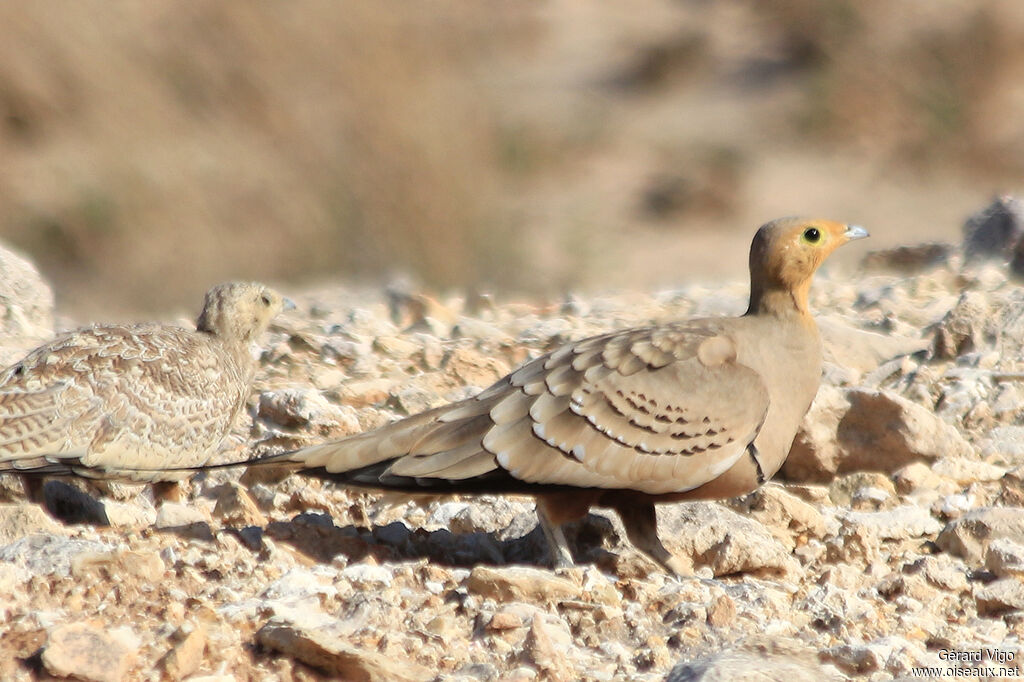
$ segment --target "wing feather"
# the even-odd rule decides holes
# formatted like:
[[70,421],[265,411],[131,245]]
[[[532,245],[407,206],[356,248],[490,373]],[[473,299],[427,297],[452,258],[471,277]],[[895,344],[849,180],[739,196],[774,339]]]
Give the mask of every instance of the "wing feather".
[[[537,398],[530,411],[533,436],[579,465],[569,469],[557,458],[533,448],[511,447],[510,440],[523,434],[507,431],[497,443],[504,449],[498,461],[517,477],[528,482],[577,485],[584,479],[581,469],[599,475],[608,487],[636,489],[651,493],[680,492],[703,485],[733,465],[756,436],[768,410],[767,387],[756,372],[735,362],[735,353],[720,353],[720,347],[731,348],[732,341],[709,328],[635,330],[605,337],[599,354],[592,346],[573,356],[562,355],[562,364],[546,362],[548,391]],[[714,344],[716,352],[703,354],[719,360],[706,366],[700,355],[702,344]]]
[[519,390],[510,390],[489,411],[490,418],[498,425],[518,420],[530,412],[535,399]]
[[687,491],[708,482],[732,466],[756,436],[768,410],[768,392],[758,373],[736,362],[733,343],[716,322],[678,327],[638,329],[584,339],[527,363],[473,399],[431,411],[360,436],[291,453],[286,458],[339,473],[393,460],[383,477],[398,485],[407,480],[421,486],[426,479],[447,479],[470,487],[475,476],[492,484],[497,466],[522,483],[640,490],[652,494]]
[[429,430],[408,449],[411,454],[420,455],[427,455],[444,452],[461,447],[468,443],[479,449],[481,445],[480,435],[488,430],[493,423],[489,415],[485,413],[461,421],[441,424]]
[[437,471],[430,476],[434,478],[440,478],[451,481],[465,480],[485,475],[498,469],[498,465],[493,454],[477,448],[473,454],[463,458],[446,468]]
[[528,414],[535,424],[543,424],[557,417],[569,408],[569,401],[562,397],[556,396],[550,393],[544,393],[534,399],[528,410]]
[[[435,476],[441,471],[452,467],[481,452],[480,443],[468,443],[444,452],[427,455],[409,455],[396,459],[386,471],[386,474],[410,477],[422,477]],[[486,453],[490,457],[493,462],[493,455]]]

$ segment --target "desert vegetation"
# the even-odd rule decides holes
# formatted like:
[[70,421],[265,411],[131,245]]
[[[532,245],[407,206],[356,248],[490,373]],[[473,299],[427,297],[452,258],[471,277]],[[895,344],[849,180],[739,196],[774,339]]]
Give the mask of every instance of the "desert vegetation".
[[963,215],[1021,178],[1024,141],[1019,84],[1024,76],[1024,11],[1012,1],[905,3],[793,0],[707,2],[648,0],[623,8],[556,2],[488,8],[455,2],[422,7],[406,3],[347,6],[306,2],[279,7],[241,3],[78,3],[59,12],[38,2],[0,8],[0,236],[35,259],[55,285],[61,310],[116,310],[125,315],[188,305],[210,284],[224,279],[385,281],[404,275],[436,291],[478,289],[533,295],[580,289],[653,289],[697,278],[740,275],[744,259],[708,259],[701,254],[735,237],[742,244],[760,221],[786,213],[817,213],[870,225],[882,245],[954,235]]

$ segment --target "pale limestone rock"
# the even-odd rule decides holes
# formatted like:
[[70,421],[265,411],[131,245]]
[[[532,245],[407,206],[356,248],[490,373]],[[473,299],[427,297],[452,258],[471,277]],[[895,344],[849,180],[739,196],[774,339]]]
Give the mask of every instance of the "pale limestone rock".
[[486,626],[486,630],[498,631],[511,630],[526,626],[522,618],[517,614],[508,610],[508,606],[497,612],[492,615]]
[[948,523],[939,535],[936,542],[940,548],[964,559],[968,564],[976,566],[981,565],[990,544],[997,539],[1004,538],[1019,543],[1024,543],[1024,508],[1014,507],[983,507],[969,511],[959,518]]
[[381,352],[394,358],[406,360],[410,358],[421,350],[421,346],[416,342],[409,340],[402,336],[386,335],[388,336],[378,336],[373,343],[373,349]]
[[938,554],[933,556],[925,556],[906,565],[902,568],[903,573],[910,575],[921,574],[927,582],[938,588],[951,592],[959,592],[968,588],[967,566],[960,560],[945,554]]
[[52,535],[61,532],[61,528],[39,505],[13,504],[0,504],[0,546],[7,545],[19,539],[31,534],[39,533]]
[[470,573],[466,586],[470,593],[502,601],[552,601],[579,597],[582,588],[575,582],[540,569],[514,566],[506,567],[497,567],[477,566]]
[[136,504],[111,500],[107,500],[102,504],[109,526],[123,528],[144,528],[154,525],[156,518],[156,510],[148,506],[140,506]]
[[179,503],[165,502],[158,508],[154,526],[159,529],[181,528],[200,523],[207,523],[211,520],[208,514],[198,507]]
[[201,626],[198,627],[179,628],[173,635],[174,644],[160,660],[159,664],[166,676],[173,680],[179,680],[189,676],[202,666],[204,654],[208,643],[205,628]]
[[785,488],[776,484],[769,483],[732,504],[733,508],[759,521],[766,526],[778,540],[791,549],[807,537],[821,538],[827,533],[827,527],[824,517],[815,507],[793,495]]
[[959,488],[950,481],[945,479],[935,473],[932,468],[922,462],[913,462],[893,472],[892,479],[896,491],[904,495],[915,492],[930,491],[943,492],[947,495],[954,492]]
[[54,334],[54,298],[50,286],[43,280],[35,266],[26,258],[0,243],[0,367],[5,367],[27,351]]
[[352,407],[333,405],[319,391],[303,388],[290,388],[263,392],[259,399],[258,414],[261,418],[288,428],[300,428],[317,430],[321,433],[339,437],[359,432],[359,422]]
[[388,401],[388,406],[393,408],[402,415],[413,415],[447,403],[443,397],[428,389],[414,385],[400,388],[392,392]]
[[390,587],[394,579],[393,570],[387,566],[360,564],[354,564],[343,569],[340,574],[341,578],[362,589],[378,589],[382,587]]
[[456,377],[467,385],[483,388],[493,384],[496,380],[509,373],[511,369],[507,362],[498,357],[491,357],[471,349],[456,348],[449,354],[444,365],[447,372]]
[[866,469],[891,471],[914,460],[933,460],[943,457],[973,457],[973,449],[955,429],[924,408],[886,391],[865,391],[854,389],[848,393],[852,406],[840,425],[838,437],[848,455],[840,467],[848,470]]
[[829,487],[829,495],[832,503],[838,506],[851,506],[858,495],[865,489],[874,489],[882,491],[887,497],[895,497],[896,492],[893,484],[887,476],[877,472],[856,472],[835,479]]
[[933,462],[932,471],[941,477],[952,480],[961,485],[968,485],[975,482],[986,481],[995,481],[1001,479],[1007,472],[1006,468],[980,461],[969,460],[953,457],[945,457]]
[[895,600],[899,598],[909,598],[915,600],[919,604],[932,602],[940,597],[940,592],[926,580],[923,576],[914,574],[908,575],[892,573],[875,586],[878,593],[890,600]]
[[1024,610],[1024,582],[1015,577],[999,579],[992,583],[980,587],[974,592],[979,615],[999,615],[1008,611],[1017,611]]
[[499,345],[512,345],[516,341],[509,334],[497,326],[471,317],[461,317],[450,333],[453,338],[468,338]]
[[958,302],[937,327],[933,350],[935,357],[946,359],[953,359],[963,354],[984,348],[989,337],[993,336],[994,330],[991,312],[987,297],[981,292],[966,291],[962,293]]
[[869,512],[850,510],[839,508],[835,510],[835,515],[844,528],[858,528],[869,529],[881,539],[889,539],[900,540],[934,535],[942,529],[942,524],[929,514],[926,509],[910,505],[902,505],[893,509]]
[[130,638],[113,636],[97,625],[83,622],[59,626],[51,631],[42,654],[42,662],[47,671],[58,677],[72,677],[90,682],[119,682],[126,678],[129,669],[137,656],[138,643],[131,647]]
[[712,502],[696,502],[661,507],[659,525],[661,533],[676,556],[696,567],[707,566],[716,576],[740,573],[782,573],[799,572],[799,566],[787,549],[760,524]]
[[525,660],[530,663],[546,677],[553,680],[573,680],[574,673],[570,662],[571,658],[570,649],[574,648],[572,635],[561,621],[554,623],[539,612],[534,614],[523,648],[522,654]]
[[862,644],[852,643],[835,646],[821,652],[823,660],[830,660],[843,671],[853,674],[867,674],[882,670],[891,675],[910,672],[911,667],[918,665],[926,653],[922,645],[898,636],[888,636]]
[[71,539],[53,534],[31,534],[0,548],[0,561],[5,561],[24,568],[34,575],[49,575],[66,576],[70,574],[74,558],[79,555],[109,551],[113,548],[108,544],[96,541],[75,538]]
[[145,583],[154,584],[160,581],[164,576],[165,566],[159,555],[154,552],[119,550],[108,552],[82,553],[73,557],[71,563],[71,574],[76,578],[82,579],[90,573],[97,572],[114,580],[134,579]]
[[985,552],[985,568],[1000,577],[1015,577],[1019,579],[1024,578],[1024,545],[1021,541],[1000,537],[990,542]]
[[1024,465],[1024,426],[1016,425],[1007,425],[994,428],[987,434],[988,439],[982,450],[982,454],[987,457],[995,457],[1009,465]]
[[256,634],[256,640],[261,645],[290,656],[333,677],[362,682],[422,682],[432,678],[433,674],[409,657],[401,658],[385,655],[351,645],[343,639],[317,629],[304,629],[294,624],[277,619],[271,619]]
[[855,471],[893,471],[916,461],[933,461],[943,457],[975,458],[973,448],[956,429],[944,422],[932,412],[889,391],[856,389],[842,390],[822,388],[820,405],[812,407],[794,441],[793,448],[781,471],[787,479],[798,481],[826,481],[834,474]]
[[733,623],[737,614],[736,602],[726,594],[722,594],[712,599],[707,611],[707,622],[709,626],[716,628],[724,628]]
[[818,662],[815,653],[806,646],[792,642],[783,647],[779,642],[760,647],[752,646],[712,653],[693,660],[681,662],[671,670],[664,682],[838,682],[844,678],[832,666],[823,666]]
[[267,522],[266,518],[247,491],[237,483],[227,483],[214,490],[217,502],[213,511],[213,515],[221,520],[226,525],[239,527],[250,526],[265,526]]
[[288,571],[269,585],[261,592],[260,597],[272,607],[279,603],[291,607],[300,608],[307,605],[317,605],[325,598],[329,598],[338,594],[337,588],[332,585],[329,579],[330,575],[325,567],[321,570],[314,570],[296,567]]
[[[538,672],[532,668],[524,666],[520,666],[510,671],[501,678],[503,682],[532,682],[538,678]],[[471,679],[479,679],[475,677]]]
[[853,524],[843,524],[839,531],[834,535],[826,539],[827,556],[828,560],[869,565],[877,563],[881,557],[881,539],[877,528],[872,526]]

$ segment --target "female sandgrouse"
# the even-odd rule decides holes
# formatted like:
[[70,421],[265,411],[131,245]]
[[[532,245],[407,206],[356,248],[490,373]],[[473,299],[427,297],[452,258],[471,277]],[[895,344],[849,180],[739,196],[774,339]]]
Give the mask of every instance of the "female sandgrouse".
[[247,398],[256,367],[252,346],[285,303],[280,294],[258,283],[226,283],[209,290],[194,330],[154,324],[92,326],[69,332],[40,347],[0,373],[0,473],[22,474],[29,496],[37,500],[43,475],[64,475],[154,483],[159,496],[176,497],[178,481],[189,473],[170,469],[203,465],[214,455]]

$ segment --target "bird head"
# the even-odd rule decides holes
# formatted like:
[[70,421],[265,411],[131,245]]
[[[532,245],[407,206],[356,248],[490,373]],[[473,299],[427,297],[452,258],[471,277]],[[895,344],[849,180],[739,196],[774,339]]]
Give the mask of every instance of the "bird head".
[[750,252],[751,294],[751,309],[747,312],[756,312],[761,307],[775,308],[789,299],[799,312],[807,313],[806,300],[810,282],[816,270],[835,249],[847,242],[869,236],[864,228],[821,219],[783,218],[764,224],[755,235]]
[[256,340],[267,328],[273,318],[291,303],[274,290],[259,283],[243,283],[233,282],[218,285],[209,290],[205,296],[204,305],[197,321],[197,330],[211,334],[223,340],[248,344]]

